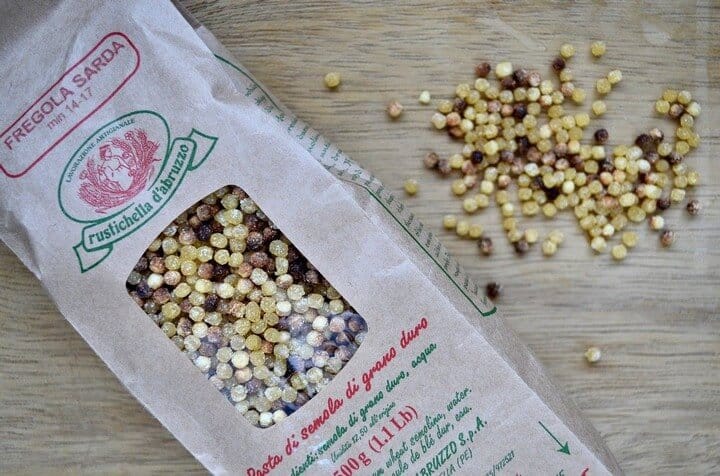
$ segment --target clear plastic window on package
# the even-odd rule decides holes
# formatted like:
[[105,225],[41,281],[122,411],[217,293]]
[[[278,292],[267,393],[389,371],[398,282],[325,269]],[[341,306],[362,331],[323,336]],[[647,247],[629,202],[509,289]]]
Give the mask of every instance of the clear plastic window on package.
[[141,308],[229,401],[255,426],[268,427],[280,422],[318,394],[338,373],[353,356],[362,342],[367,330],[366,322],[302,255],[241,188],[229,186],[215,191],[178,216],[150,245],[128,276],[126,285],[130,295]]

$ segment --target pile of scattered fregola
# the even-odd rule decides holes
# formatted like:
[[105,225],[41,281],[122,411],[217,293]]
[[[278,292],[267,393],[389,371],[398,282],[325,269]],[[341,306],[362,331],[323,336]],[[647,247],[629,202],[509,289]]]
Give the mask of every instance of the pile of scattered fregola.
[[[607,146],[609,135],[606,129],[590,130],[591,116],[601,116],[607,111],[603,99],[593,101],[590,112],[570,113],[564,106],[569,103],[580,105],[585,104],[586,92],[574,84],[574,74],[567,64],[576,52],[572,45],[564,44],[552,63],[555,79],[543,79],[538,71],[515,68],[508,62],[498,63],[494,69],[495,81],[489,79],[493,68],[488,62],[477,65],[475,83],[457,85],[454,100],[441,100],[431,120],[433,126],[465,144],[460,152],[445,159],[431,152],[424,159],[424,165],[442,175],[456,176],[451,185],[452,192],[463,200],[463,211],[470,216],[488,207],[493,197],[503,217],[503,228],[518,254],[527,253],[540,234],[534,228],[521,229],[518,217],[541,215],[550,218],[565,210],[573,212],[592,249],[601,254],[615,240],[610,252],[615,259],[624,259],[628,249],[638,243],[637,233],[625,230],[629,223],[648,221],[651,228],[659,232],[662,245],[669,246],[675,240],[674,232],[665,226],[662,211],[685,200],[687,189],[697,185],[699,175],[685,163],[686,157],[701,141],[693,125],[701,110],[688,91],[666,90],[655,104],[656,110],[676,122],[673,136],[667,136],[657,128],[641,133],[632,145]],[[455,230],[458,235],[477,239],[483,255],[492,253],[492,240],[485,235],[480,224],[451,215],[444,217],[443,227]],[[596,92],[602,98],[622,81],[622,72],[613,70],[596,82]],[[545,255],[553,255],[564,236],[554,229],[543,241],[542,250]],[[590,49],[594,57],[603,56],[605,43],[595,42]],[[686,205],[689,214],[696,215],[700,209],[699,201],[691,200]],[[406,189],[410,195],[417,191],[417,184],[407,183]],[[426,104],[430,98],[424,91],[419,101]]]

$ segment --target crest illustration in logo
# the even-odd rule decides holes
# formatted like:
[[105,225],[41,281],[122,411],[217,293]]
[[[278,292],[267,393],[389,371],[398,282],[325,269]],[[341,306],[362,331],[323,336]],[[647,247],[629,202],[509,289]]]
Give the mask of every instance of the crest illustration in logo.
[[78,194],[81,199],[95,208],[98,213],[105,213],[109,210],[125,203],[144,190],[150,177],[154,175],[155,163],[162,160],[154,155],[159,147],[158,143],[148,140],[146,130],[136,129],[125,132],[122,138],[114,137],[99,146],[99,160],[88,159],[84,169],[79,176],[82,182]]
[[163,117],[152,111],[137,111],[122,116],[100,128],[82,144],[70,159],[63,172],[58,187],[59,206],[67,218],[83,225],[79,243],[73,247],[83,273],[95,267],[112,252],[113,244],[127,237],[142,227],[165,206],[180,186],[187,174],[202,165],[214,148],[217,138],[192,129],[187,136],[171,138],[169,126]]

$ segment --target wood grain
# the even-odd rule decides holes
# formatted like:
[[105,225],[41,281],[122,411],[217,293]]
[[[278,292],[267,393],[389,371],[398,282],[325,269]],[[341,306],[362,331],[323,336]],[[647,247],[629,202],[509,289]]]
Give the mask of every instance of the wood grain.
[[[444,242],[479,281],[497,280],[506,287],[499,303],[511,323],[559,383],[597,427],[628,474],[720,474],[720,208],[720,134],[720,8],[715,1],[601,2],[420,2],[261,2],[188,0],[183,2],[264,84],[299,115],[339,144],[348,154],[397,191],[406,177],[418,178],[422,191],[406,202],[425,223],[438,229],[442,214],[460,213],[459,202],[449,193],[449,184],[422,169],[420,159],[430,149],[446,155],[458,147],[427,126],[431,109],[417,104],[416,97],[425,88],[436,97],[449,96],[457,83],[471,81],[474,62],[485,59],[537,67],[548,64],[562,42],[572,40],[579,50],[572,65],[581,85],[590,90],[595,78],[612,68],[622,68],[625,80],[608,99],[609,113],[598,124],[610,129],[612,143],[626,142],[650,124],[663,124],[652,116],[652,103],[665,86],[685,86],[700,100],[704,112],[697,125],[704,144],[687,161],[703,173],[702,186],[690,193],[705,205],[700,217],[691,218],[679,208],[668,211],[667,221],[681,231],[673,249],[660,250],[656,236],[639,226],[643,241],[622,265],[612,263],[608,256],[592,256],[569,214],[552,222],[536,221],[540,229],[560,228],[568,235],[555,260],[542,259],[538,250],[519,260],[503,241],[495,209],[473,218],[484,224],[498,246],[493,259],[480,259],[475,245],[444,232]],[[0,319],[3,329],[0,338],[0,473],[164,473],[203,474],[201,466],[132,398],[53,307],[38,282],[4,246],[0,246]],[[383,106],[392,98],[407,106],[400,121],[388,123]],[[602,347],[604,360],[592,368],[585,364],[581,355],[590,343]],[[344,81],[338,92],[325,91],[321,77],[330,70],[340,71]],[[605,39],[609,51],[601,61],[590,61],[587,49],[594,39]]]

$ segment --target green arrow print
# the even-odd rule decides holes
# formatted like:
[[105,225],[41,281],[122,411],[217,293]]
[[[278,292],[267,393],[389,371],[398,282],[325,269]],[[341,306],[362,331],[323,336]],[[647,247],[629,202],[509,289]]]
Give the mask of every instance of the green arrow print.
[[564,445],[555,437],[543,423],[539,421],[540,426],[546,431],[560,447],[557,451],[565,454],[570,455],[570,451],[568,442],[566,441]]

